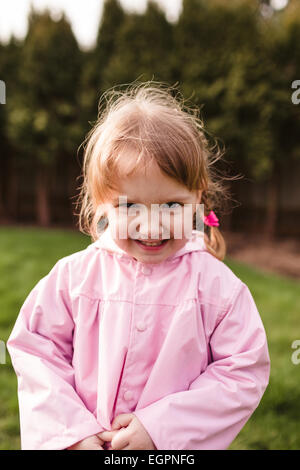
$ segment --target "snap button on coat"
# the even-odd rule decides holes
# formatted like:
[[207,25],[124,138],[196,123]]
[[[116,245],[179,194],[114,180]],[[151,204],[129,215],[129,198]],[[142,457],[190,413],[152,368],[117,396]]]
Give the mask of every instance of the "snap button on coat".
[[147,266],[142,266],[142,270],[141,268],[143,274],[148,275],[150,275],[152,272],[152,268]]

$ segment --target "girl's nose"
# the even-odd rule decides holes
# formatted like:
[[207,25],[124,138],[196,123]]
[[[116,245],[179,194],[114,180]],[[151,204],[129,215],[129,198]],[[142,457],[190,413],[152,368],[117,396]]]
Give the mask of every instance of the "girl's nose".
[[141,223],[137,228],[137,232],[139,233],[139,237],[146,240],[157,240],[161,238],[162,231],[159,226],[152,224],[152,225],[145,223]]
[[162,238],[162,234],[163,230],[159,213],[151,212],[151,210],[148,210],[148,213],[141,214],[138,221],[137,229],[136,229],[140,237],[146,240],[157,240]]

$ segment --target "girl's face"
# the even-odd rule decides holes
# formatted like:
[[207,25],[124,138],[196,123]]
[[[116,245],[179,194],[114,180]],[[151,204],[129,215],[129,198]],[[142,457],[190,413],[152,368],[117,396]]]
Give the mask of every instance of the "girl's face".
[[[155,162],[148,164],[147,169],[138,169],[129,176],[122,177],[118,185],[118,190],[113,193],[110,200],[106,202],[106,212],[112,237],[117,245],[138,261],[145,263],[160,263],[184,246],[191,234],[193,217],[196,209],[196,204],[200,204],[202,191],[195,191],[191,192],[183,185],[163,173]],[[149,243],[159,243],[164,240],[160,246],[149,246]]]

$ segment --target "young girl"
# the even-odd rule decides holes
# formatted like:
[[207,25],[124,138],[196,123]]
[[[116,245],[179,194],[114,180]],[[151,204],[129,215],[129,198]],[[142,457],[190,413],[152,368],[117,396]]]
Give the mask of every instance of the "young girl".
[[[46,276],[39,281],[25,300],[7,344],[18,379],[22,449],[123,449],[169,450],[226,449],[237,435],[258,405],[268,384],[270,364],[265,331],[249,288],[224,264],[225,245],[215,212],[223,184],[214,178],[211,167],[213,152],[204,136],[201,120],[164,86],[150,82],[129,86],[124,92],[112,92],[95,125],[88,136],[83,169],[84,177],[79,200],[81,207],[79,222],[80,230],[90,235],[93,241],[86,249],[60,259]],[[204,224],[205,231],[196,226],[197,217]],[[205,214],[201,220],[201,206]]]

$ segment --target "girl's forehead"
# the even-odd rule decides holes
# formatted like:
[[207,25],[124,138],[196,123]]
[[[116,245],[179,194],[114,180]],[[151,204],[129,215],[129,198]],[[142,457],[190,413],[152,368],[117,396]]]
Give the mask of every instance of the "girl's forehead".
[[119,182],[128,181],[146,180],[158,183],[163,180],[165,184],[179,185],[179,182],[169,176],[161,170],[158,164],[153,157],[144,156],[137,161],[139,157],[134,157],[130,154],[127,158],[121,158],[118,162],[118,178]]
[[190,198],[193,195],[186,186],[162,171],[155,159],[144,155],[137,164],[137,156],[130,155],[126,159],[124,153],[118,162],[118,174],[115,180],[115,190],[113,196],[114,200],[119,194],[126,195],[130,199],[137,201],[159,200],[163,201],[172,197],[178,199]]
[[124,171],[119,175],[118,182],[119,182],[118,186],[129,188],[137,187],[141,190],[149,191],[152,187],[153,191],[162,190],[167,187],[170,188],[178,188],[182,187],[184,189],[185,187],[173,178],[164,173],[159,167],[157,163],[153,162],[150,162],[145,165],[142,164],[137,167],[133,168],[127,167],[127,169],[123,168]]

